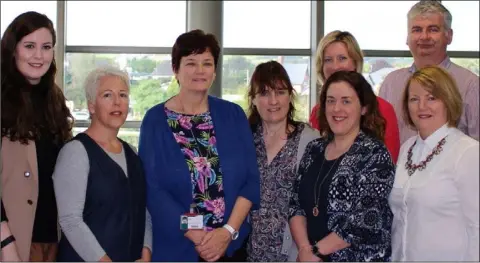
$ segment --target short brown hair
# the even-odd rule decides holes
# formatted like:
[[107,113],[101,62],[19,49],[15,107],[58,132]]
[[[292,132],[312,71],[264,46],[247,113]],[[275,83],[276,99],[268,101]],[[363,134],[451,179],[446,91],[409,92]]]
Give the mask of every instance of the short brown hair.
[[404,120],[411,128],[416,129],[416,128],[410,116],[408,106],[409,89],[412,82],[414,81],[421,85],[424,89],[430,93],[436,98],[440,100],[444,103],[447,110],[447,116],[448,126],[452,127],[456,127],[463,111],[463,102],[455,81],[447,71],[437,66],[428,66],[416,71],[408,80],[402,96],[402,107]]
[[208,50],[210,51],[214,59],[215,68],[217,67],[220,51],[220,47],[218,42],[216,38],[213,34],[205,34],[205,32],[199,29],[197,29],[185,33],[180,35],[177,39],[172,49],[171,57],[172,61],[172,69],[175,73],[179,70],[181,58],[194,54],[201,54]]
[[354,60],[357,72],[362,73],[363,69],[363,54],[361,50],[357,41],[353,35],[347,31],[341,31],[337,30],[329,33],[322,38],[319,43],[317,49],[316,58],[316,66],[317,80],[320,85],[324,84],[326,80],[325,76],[323,72],[324,60],[324,52],[327,47],[331,44],[335,42],[339,42],[345,44],[349,56]]
[[367,111],[364,115],[361,116],[360,125],[360,130],[369,135],[383,142],[384,142],[386,122],[382,115],[380,114],[378,104],[377,98],[370,85],[361,73],[353,71],[337,71],[329,77],[321,91],[320,98],[320,106],[318,118],[320,129],[320,134],[325,137],[333,137],[333,133],[329,125],[325,114],[326,110],[326,106],[327,92],[332,83],[346,82],[353,88],[359,99],[361,107],[366,107]]

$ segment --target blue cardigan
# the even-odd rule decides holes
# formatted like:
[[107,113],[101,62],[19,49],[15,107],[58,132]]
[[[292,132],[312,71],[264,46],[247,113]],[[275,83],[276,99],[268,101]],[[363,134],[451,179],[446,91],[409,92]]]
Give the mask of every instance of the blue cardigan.
[[[148,110],[143,120],[140,131],[139,154],[143,162],[147,186],[147,206],[152,218],[153,241],[152,261],[198,261],[198,255],[192,242],[184,236],[184,231],[180,230],[180,215],[189,211],[189,207],[193,201],[190,174],[184,157],[168,125],[163,102]],[[225,223],[228,221],[237,197],[241,196],[253,202],[252,210],[258,209],[260,198],[260,189],[259,174],[252,134],[244,112],[238,105],[209,95],[208,99],[209,107],[217,139],[217,145],[223,177],[223,183],[225,198]],[[227,250],[227,255],[230,256],[240,247],[250,231],[250,224],[245,220],[239,231],[239,238],[231,242]]]

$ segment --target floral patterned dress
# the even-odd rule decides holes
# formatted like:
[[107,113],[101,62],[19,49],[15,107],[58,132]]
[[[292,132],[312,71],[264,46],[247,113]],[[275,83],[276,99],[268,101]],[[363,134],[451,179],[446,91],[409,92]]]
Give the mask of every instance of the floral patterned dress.
[[196,213],[204,215],[204,225],[207,231],[223,226],[225,206],[222,178],[214,128],[212,119],[209,112],[193,115],[182,114],[173,111],[165,107],[168,124],[185,158],[191,177],[193,202],[196,206]]
[[268,164],[267,151],[262,133],[263,129],[260,123],[253,131],[254,143],[256,148],[257,158],[260,174],[261,195],[260,208],[251,212],[252,231],[250,235],[250,239],[247,245],[247,250],[248,256],[247,261],[252,262],[284,262],[288,260],[288,251],[282,251],[283,237],[285,228],[288,224],[289,206],[290,199],[293,195],[296,176],[297,156],[297,152],[300,139],[305,124],[300,123],[292,133],[287,137],[287,141],[271,162],[272,163]]

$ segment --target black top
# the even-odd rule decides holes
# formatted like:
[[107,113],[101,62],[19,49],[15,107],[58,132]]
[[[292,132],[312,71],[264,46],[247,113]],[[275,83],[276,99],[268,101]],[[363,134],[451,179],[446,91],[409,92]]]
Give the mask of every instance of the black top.
[[[300,183],[299,196],[300,206],[306,212],[307,226],[307,232],[310,243],[313,245],[331,232],[327,226],[328,217],[327,216],[327,209],[329,188],[333,177],[343,157],[343,155],[336,159],[332,160],[326,160],[324,150],[318,155],[319,157],[312,164],[303,178]],[[317,217],[313,215],[313,209],[315,206],[315,195],[318,200],[317,204],[319,213]]]
[[46,136],[36,141],[36,148],[38,168],[38,198],[32,237],[32,242],[50,243],[54,243],[58,242],[57,223],[58,214],[57,209],[53,184],[52,175],[54,171],[55,164],[60,148],[60,147],[54,144],[52,139],[51,139]]
[[[42,111],[37,111],[35,124],[41,134],[41,138],[35,141],[36,147],[36,151],[38,175],[38,196],[37,205],[32,236],[32,242],[49,243],[54,243],[58,242],[57,223],[58,216],[55,197],[52,177],[57,157],[60,150],[61,146],[55,144],[53,136],[49,130],[45,127],[44,123],[46,122]],[[38,85],[32,88],[31,97],[32,103],[35,109],[46,109],[44,96],[46,95],[45,90]]]

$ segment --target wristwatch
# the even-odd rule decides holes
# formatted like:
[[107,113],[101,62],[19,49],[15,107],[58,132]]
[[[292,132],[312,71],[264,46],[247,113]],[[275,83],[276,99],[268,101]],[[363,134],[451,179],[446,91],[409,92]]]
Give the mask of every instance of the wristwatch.
[[236,240],[239,236],[239,232],[229,225],[228,224],[225,224],[224,226],[223,224],[223,228],[227,229],[231,235],[231,239],[234,240]]
[[326,262],[327,261],[328,255],[323,255],[319,250],[319,249],[315,243],[312,247],[312,253],[319,258],[324,262]]

